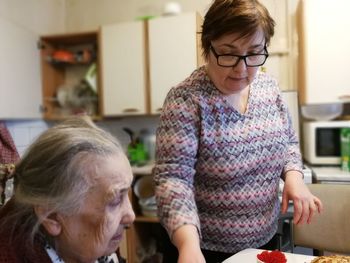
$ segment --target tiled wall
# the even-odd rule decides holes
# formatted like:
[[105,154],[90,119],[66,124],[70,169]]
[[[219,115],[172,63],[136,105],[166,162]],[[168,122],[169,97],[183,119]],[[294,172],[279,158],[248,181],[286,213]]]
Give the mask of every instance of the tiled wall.
[[151,133],[155,133],[158,122],[159,116],[138,117],[134,116],[136,117],[121,118],[117,120],[113,119],[114,120],[107,120],[96,123],[97,125],[113,134],[116,138],[117,137],[125,149],[130,141],[130,139],[126,132],[122,130],[125,127],[129,128],[134,131],[136,136],[141,130],[146,129]]
[[46,130],[49,126],[49,124],[41,120],[27,120],[21,121],[15,120],[17,121],[6,121],[6,125],[14,141],[16,147],[19,154],[22,156],[24,152],[28,147],[35,139],[39,134]]
[[[141,129],[147,129],[150,133],[154,133],[158,122],[158,116],[151,116],[147,117],[134,117],[122,118],[107,120],[96,122],[97,125],[113,134],[116,138],[117,137],[125,149],[127,146],[130,140],[129,136],[123,131],[123,127],[127,127],[134,131],[135,131],[136,135]],[[15,143],[18,153],[22,156],[24,152],[28,147],[37,137],[41,133],[54,124],[53,122],[46,122],[42,120],[25,120],[21,121],[17,120],[11,121],[6,121],[6,125]]]

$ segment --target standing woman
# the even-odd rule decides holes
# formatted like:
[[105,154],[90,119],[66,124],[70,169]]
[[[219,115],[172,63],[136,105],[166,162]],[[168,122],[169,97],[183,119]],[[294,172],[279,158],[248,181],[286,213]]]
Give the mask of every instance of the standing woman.
[[303,181],[301,156],[297,139],[286,104],[282,100],[277,81],[259,70],[259,66],[263,65],[268,57],[268,45],[273,34],[275,23],[264,6],[258,0],[214,0],[205,17],[201,39],[206,65],[196,70],[184,81],[170,90],[165,101],[157,133],[157,157],[155,171],[156,196],[160,218],[179,254],[178,263],[220,262],[237,252],[249,247],[275,249],[274,236],[277,230],[277,222],[280,212],[280,203],[278,197],[279,179],[283,179],[285,183],[282,202],[282,212],[287,211],[288,201],[292,200],[294,204],[294,223],[298,224],[309,223],[314,213],[323,209],[319,199],[311,194]]

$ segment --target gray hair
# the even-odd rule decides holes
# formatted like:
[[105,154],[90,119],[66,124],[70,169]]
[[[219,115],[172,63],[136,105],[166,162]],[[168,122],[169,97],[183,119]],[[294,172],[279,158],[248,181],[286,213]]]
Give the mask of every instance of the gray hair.
[[40,222],[35,213],[33,207],[40,206],[48,208],[48,215],[53,212],[59,212],[68,215],[80,210],[84,198],[92,185],[92,181],[85,174],[93,169],[98,169],[97,165],[100,159],[113,154],[124,154],[122,148],[117,140],[107,132],[99,128],[87,117],[74,117],[63,122],[49,129],[39,136],[37,140],[30,146],[15,169],[14,182],[14,195],[13,200],[15,208],[11,215],[3,219],[1,224],[12,225],[12,231],[24,230],[22,234],[28,234],[33,242],[35,235],[40,232]]

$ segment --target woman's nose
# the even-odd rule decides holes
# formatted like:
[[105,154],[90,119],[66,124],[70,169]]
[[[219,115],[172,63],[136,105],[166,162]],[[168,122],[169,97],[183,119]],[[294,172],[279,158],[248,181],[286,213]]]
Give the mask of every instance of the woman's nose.
[[233,68],[234,71],[241,71],[246,70],[246,66],[247,67],[244,59],[242,57],[238,62]]
[[125,209],[124,216],[123,214],[122,222],[120,223],[125,224],[129,224],[133,223],[133,222],[135,219],[135,214],[132,208],[131,203],[129,197],[127,201],[126,204],[127,202]]

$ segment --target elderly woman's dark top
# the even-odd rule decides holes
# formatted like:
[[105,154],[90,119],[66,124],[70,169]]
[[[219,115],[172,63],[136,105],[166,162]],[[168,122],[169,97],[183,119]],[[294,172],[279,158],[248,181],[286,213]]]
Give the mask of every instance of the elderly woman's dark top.
[[[33,246],[29,240],[29,235],[23,235],[21,232],[17,231],[12,232],[10,225],[2,225],[0,229],[0,263],[39,263],[52,263],[52,262],[45,250],[44,242],[39,240],[39,238],[35,238]],[[0,210],[0,223],[3,218],[7,216],[9,212],[13,209],[14,205],[13,200],[10,199]]]

